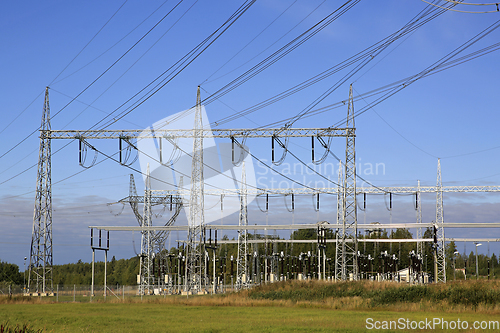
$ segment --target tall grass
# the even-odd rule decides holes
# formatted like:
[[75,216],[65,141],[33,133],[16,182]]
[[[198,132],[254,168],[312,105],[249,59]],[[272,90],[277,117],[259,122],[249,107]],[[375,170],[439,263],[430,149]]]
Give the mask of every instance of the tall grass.
[[[445,284],[411,285],[389,282],[377,282],[363,281],[341,282],[336,283],[313,280],[314,281],[290,281],[268,284],[234,293],[210,295],[188,296],[173,295],[165,297],[161,296],[137,297],[127,297],[123,300],[110,297],[106,300],[95,300],[94,303],[145,303],[196,306],[237,306],[264,307],[268,306],[289,307],[315,307],[350,310],[357,309],[393,309],[403,311],[431,310],[457,312],[469,311],[500,312],[500,282],[494,281],[459,281]],[[17,297],[0,297],[0,303],[54,303],[54,298],[24,297]]]
[[0,333],[38,333],[44,331],[42,330],[37,330],[31,329],[28,325],[24,325],[20,327],[19,325],[14,326],[16,327],[11,327],[8,322],[4,324],[0,324]]
[[359,298],[363,300],[362,304],[368,304],[372,307],[418,303],[438,304],[456,306],[464,306],[476,309],[480,306],[484,308],[496,308],[500,301],[500,286],[497,282],[483,281],[465,281],[434,285],[410,285],[394,283],[381,283],[361,281],[330,283],[315,281],[292,281],[265,285],[253,289],[248,292],[248,297],[252,299],[287,300],[294,302],[314,301],[319,302],[324,302],[330,299],[353,298]]

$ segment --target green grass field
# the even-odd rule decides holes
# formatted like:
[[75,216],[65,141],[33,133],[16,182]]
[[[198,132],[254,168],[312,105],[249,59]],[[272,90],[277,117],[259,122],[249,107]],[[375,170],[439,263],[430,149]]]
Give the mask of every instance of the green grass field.
[[[353,310],[337,310],[319,307],[254,305],[250,306],[222,306],[174,304],[157,302],[130,303],[68,303],[0,304],[0,322],[8,322],[11,326],[27,324],[34,329],[43,329],[43,332],[366,332],[367,318],[373,318],[372,323],[379,321],[381,326],[384,321],[397,321],[402,319],[413,321],[431,321],[435,318],[443,318],[447,321],[483,321],[498,320],[500,316],[495,314],[467,312],[457,313],[425,311]],[[458,331],[449,329],[444,331]]]
[[[55,298],[25,298],[21,297],[0,298],[0,324],[7,324],[11,327],[27,325],[35,331],[42,329],[46,332],[366,332],[368,327],[373,331],[395,332],[410,330],[433,332],[467,332],[500,331],[500,327],[486,327],[500,320],[500,304],[496,303],[499,296],[500,285],[496,283],[464,283],[424,287],[420,286],[412,287],[391,284],[358,282],[341,284],[332,284],[320,282],[287,282],[267,285],[238,293],[226,295],[180,296],[152,296],[141,298],[137,296],[125,297],[125,301],[111,296],[106,301],[96,297],[91,304],[87,296],[73,300],[61,296],[58,303]],[[456,329],[457,322],[467,322],[468,329]],[[478,330],[472,328],[475,321],[486,326]],[[392,325],[392,329],[384,330],[384,324]],[[448,322],[448,329],[442,324],[443,320]]]
[[419,321],[427,319],[440,318],[450,321],[487,321],[499,316],[475,313],[463,313],[459,314],[428,312],[404,312],[375,310],[371,311],[350,311],[316,308],[269,306],[197,306],[154,303],[62,303],[46,304],[0,304],[0,320],[11,325],[27,323],[33,329],[43,329],[43,332],[366,332],[366,318],[372,318],[379,321],[396,321],[401,318]]

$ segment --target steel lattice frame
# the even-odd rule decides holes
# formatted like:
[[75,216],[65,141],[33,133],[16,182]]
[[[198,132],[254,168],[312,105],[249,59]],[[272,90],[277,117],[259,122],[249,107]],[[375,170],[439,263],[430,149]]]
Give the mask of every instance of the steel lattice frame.
[[342,248],[341,235],[340,230],[342,229],[343,223],[343,180],[342,163],[339,163],[338,187],[337,190],[337,215],[336,220],[337,224],[336,239],[335,264],[335,271],[334,276],[335,280],[341,280],[342,274],[342,267],[340,263],[342,262]]
[[185,292],[201,292],[206,280],[204,265],[205,267],[204,249],[201,248],[201,241],[202,229],[204,225],[204,201],[203,148],[203,126],[201,108],[200,87],[198,87],[195,111],[195,120],[193,134],[193,145],[191,179],[190,210],[190,215],[186,258],[185,285]]
[[[51,139],[127,139],[169,137],[173,136],[193,139],[192,186],[190,196],[190,215],[192,223],[189,234],[188,249],[189,258],[198,260],[190,260],[189,267],[190,272],[196,271],[200,274],[188,275],[188,265],[186,265],[186,290],[201,290],[202,282],[206,281],[203,267],[204,263],[199,246],[201,237],[201,227],[204,223],[203,208],[203,196],[211,194],[218,195],[239,195],[238,190],[212,190],[206,191],[203,187],[203,138],[208,136],[217,138],[312,137],[346,137],[346,157],[339,210],[339,220],[342,225],[337,234],[343,245],[339,248],[336,269],[342,279],[347,279],[351,273],[357,278],[356,256],[357,252],[357,230],[356,193],[374,194],[387,192],[398,193],[417,193],[420,201],[420,193],[437,193],[436,219],[440,249],[440,280],[445,282],[444,227],[442,192],[500,192],[500,186],[442,186],[440,180],[440,165],[438,169],[438,185],[421,187],[378,187],[356,188],[354,110],[352,100],[352,89],[350,93],[347,123],[347,128],[313,128],[243,129],[208,130],[202,128],[200,99],[198,90],[195,125],[193,130],[162,130],[144,134],[144,130],[69,130],[53,131],[50,127],[50,117],[47,87],[40,133],[40,148],[37,179],[37,192],[36,196],[28,282],[28,288],[45,291],[49,284],[52,289],[52,216],[51,193],[51,156],[50,151]],[[296,189],[247,189],[247,195],[278,194],[315,194],[322,193],[339,194],[339,188]],[[179,188],[173,191],[151,191],[150,201],[166,201],[165,197],[172,195],[179,198],[187,193],[187,189]],[[417,211],[422,207],[419,201]],[[136,213],[138,220],[143,217]]]
[[[154,275],[153,268],[154,252],[152,240],[152,231],[148,229],[143,229],[141,233],[141,242],[140,265],[140,276],[139,293],[142,295],[151,293],[152,288],[154,285]],[[151,194],[151,185],[149,163],[147,168],[144,197],[143,215],[141,227],[152,227]]]
[[[247,195],[261,196],[266,194],[273,195],[306,195],[329,194],[336,195],[338,192],[338,187],[318,188],[312,188],[308,187],[300,188],[247,188]],[[357,194],[373,194],[396,193],[400,194],[433,193],[437,192],[438,188],[434,186],[409,186],[405,187],[357,187]],[[442,186],[439,190],[443,193],[496,193],[500,192],[500,186]],[[239,196],[239,189],[204,189],[205,195],[212,195]],[[190,191],[187,189],[177,189],[173,190],[151,190],[155,196],[164,197],[171,195],[188,195]]]
[[[351,279],[358,280],[357,254],[358,250],[357,233],[357,227],[356,174],[355,145],[355,135],[346,137],[346,156],[343,170],[344,174],[342,201],[342,226],[339,230],[340,235],[338,236],[341,241],[341,246],[337,249],[341,252],[336,256],[340,258],[340,262],[336,261],[336,271],[341,271],[341,280]],[[349,93],[348,111],[347,118],[347,125],[346,127],[355,131],[353,98],[351,85]]]
[[[178,196],[171,195],[165,196],[161,196],[153,195],[151,189],[142,196],[138,196],[134,178],[132,174],[130,175],[129,196],[117,202],[123,204],[128,203],[137,219],[139,226],[143,226],[144,216],[144,210],[147,210],[151,220],[150,224],[153,225],[152,216],[152,207],[156,205],[169,205],[175,209],[169,219],[164,225],[168,227],[173,225],[183,207],[182,199]],[[164,263],[168,261],[165,255],[165,242],[171,232],[168,230],[163,230],[159,231],[151,230],[149,245],[145,246],[153,249],[153,260],[157,260],[159,267],[158,272],[169,273],[169,267]],[[148,281],[147,277],[150,271],[146,269],[139,269],[139,281]],[[165,282],[164,275],[159,276],[159,280],[155,284],[165,290]],[[139,213],[139,204],[149,205],[149,207],[143,207],[143,213]],[[139,290],[150,290],[145,286]],[[182,186],[180,181],[180,188]]]
[[[238,289],[244,288],[247,284],[248,274],[248,269],[247,256],[248,252],[247,241],[247,230],[242,228],[238,233],[237,276],[236,285]],[[246,185],[246,178],[245,163],[243,160],[242,165],[242,173],[240,197],[240,203],[239,226],[244,227],[248,226],[247,202]]]
[[51,181],[51,144],[50,135],[51,131],[50,120],[50,112],[48,87],[46,87],[42,120],[40,130],[40,144],[38,164],[36,196],[35,201],[30,256],[28,280],[28,288],[27,292],[46,293],[48,290],[53,291],[53,273],[52,269],[53,263],[52,232],[52,204]]
[[437,187],[436,196],[436,212],[437,240],[437,266],[438,270],[437,277],[437,282],[446,282],[446,266],[445,245],[444,222],[444,215],[443,198],[441,173],[441,168],[440,159],[438,159],[437,178],[436,189]]

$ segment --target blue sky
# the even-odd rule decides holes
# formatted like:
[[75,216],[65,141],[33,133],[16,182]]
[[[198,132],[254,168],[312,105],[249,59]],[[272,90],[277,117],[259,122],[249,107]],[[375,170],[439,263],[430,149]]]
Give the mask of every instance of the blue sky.
[[[44,88],[49,85],[53,129],[87,129],[119,107],[218,28],[244,2],[240,1],[130,1],[54,1],[4,4],[0,17],[1,72],[2,112],[0,158],[0,226],[0,259],[22,265],[22,258],[29,255],[36,174],[39,141],[37,133],[27,137],[40,126]],[[426,185],[435,185],[437,157],[441,157],[443,185],[495,185],[500,183],[498,125],[498,50],[419,80],[356,118],[358,171],[368,180],[380,186]],[[196,99],[196,87],[201,84],[202,99],[217,91],[298,36],[340,6],[342,2],[320,1],[277,1],[256,2],[219,38],[177,76],[138,108],[109,127],[113,129],[142,129],[168,116],[192,107]],[[208,119],[214,122],[266,100],[338,64],[400,29],[428,5],[418,0],[373,2],[364,0],[360,2],[311,38],[255,77],[206,106]],[[134,172],[139,191],[143,188],[141,175],[108,160],[73,177],[79,171],[77,143],[73,142],[52,157],[52,171],[54,211],[54,263],[90,261],[88,225],[135,225],[135,219],[127,206],[119,217],[114,215],[121,206],[105,206],[128,195],[129,174]],[[499,13],[476,14],[447,11],[413,32],[395,41],[319,103],[318,108],[347,100],[350,82],[356,95],[382,87],[422,71],[500,19]],[[308,88],[250,114],[219,126],[223,128],[256,128],[297,115],[355,67],[350,66]],[[495,194],[445,194],[445,218],[454,222],[496,222],[499,196]],[[293,127],[329,127],[345,118],[346,106],[296,121]],[[138,244],[138,235],[117,232],[111,255],[126,257],[134,255],[132,239]],[[299,202],[305,209],[296,212],[295,222],[315,222],[317,218],[333,221],[335,214],[328,206],[312,219],[310,197]],[[365,216],[360,213],[360,221],[391,220],[381,197],[374,197]],[[391,221],[413,222],[414,212],[411,199],[397,198]],[[306,162],[310,162],[310,140],[290,139],[289,150]],[[248,147],[262,160],[270,161],[270,141],[263,139],[247,140]],[[458,55],[462,56],[499,42],[499,31],[495,30]],[[126,55],[87,89],[89,85],[178,4],[176,8]],[[289,221],[282,199],[275,199],[272,220]],[[433,220],[433,196],[427,196],[424,208],[424,222]],[[107,153],[116,153],[118,143],[101,141],[92,143]],[[253,203],[250,223],[262,223],[264,218]],[[335,138],[331,148],[342,157],[345,142]],[[299,173],[292,176],[299,182],[317,180],[314,175]],[[356,100],[355,109],[360,110],[378,96]],[[52,152],[70,142],[53,140]],[[281,170],[299,162],[288,156]],[[374,164],[384,164],[378,173],[366,171]],[[265,167],[256,166],[257,176],[264,176]],[[487,237],[497,237],[498,231],[490,231]],[[325,174],[336,182],[336,173]],[[486,232],[468,230],[466,235]],[[225,223],[238,222],[236,215]],[[335,206],[333,197],[324,201]],[[461,10],[477,10],[463,5]],[[331,157],[326,163],[337,164]]]

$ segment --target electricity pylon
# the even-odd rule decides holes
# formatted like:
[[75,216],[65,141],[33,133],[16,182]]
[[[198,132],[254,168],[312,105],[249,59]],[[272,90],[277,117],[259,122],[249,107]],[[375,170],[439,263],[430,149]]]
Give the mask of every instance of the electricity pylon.
[[438,159],[437,175],[436,192],[436,221],[435,221],[437,229],[436,228],[437,248],[436,250],[437,254],[437,282],[446,282],[446,266],[445,245],[444,222],[443,194],[442,185],[441,172],[441,168],[440,159]]
[[[248,257],[247,230],[242,228],[238,231],[237,276],[236,285],[237,289],[244,288],[248,283]],[[248,226],[247,198],[246,174],[245,167],[245,163],[243,160],[242,165],[242,174],[240,190],[240,203],[239,226]]]
[[204,225],[204,200],[203,147],[203,127],[201,107],[200,87],[198,87],[197,94],[197,99],[195,109],[195,119],[193,133],[193,146],[191,176],[190,212],[189,227],[187,245],[185,280],[185,292],[201,292],[206,281],[205,270],[205,249],[202,249],[201,241],[202,229]]
[[[152,286],[154,286],[154,277],[153,266],[154,255],[152,239],[152,231],[148,229],[141,231],[141,242],[140,265],[140,273],[139,294],[143,295],[146,294],[150,294]],[[151,185],[149,164],[148,163],[146,176],[144,198],[143,215],[141,227],[152,227],[151,195]]]
[[35,201],[31,244],[29,268],[28,281],[28,293],[32,292],[46,294],[48,290],[53,291],[53,281],[52,274],[53,258],[52,235],[52,204],[51,181],[51,142],[50,138],[51,134],[49,98],[49,87],[46,87],[42,120],[40,130],[40,142],[37,179],[36,196]]
[[[346,136],[346,141],[345,162],[343,166],[343,174],[342,209],[342,225],[339,230],[337,239],[342,243],[337,249],[340,253],[335,254],[341,260],[336,260],[336,274],[340,271],[340,279],[343,280],[351,279],[358,280],[358,274],[357,256],[358,252],[357,229],[356,174],[355,145],[355,135],[350,136]],[[352,89],[352,84],[349,91],[348,109],[347,116],[346,128],[352,129],[353,134],[355,130],[354,113],[354,107]]]

